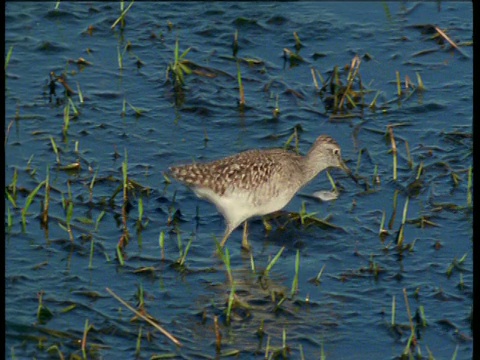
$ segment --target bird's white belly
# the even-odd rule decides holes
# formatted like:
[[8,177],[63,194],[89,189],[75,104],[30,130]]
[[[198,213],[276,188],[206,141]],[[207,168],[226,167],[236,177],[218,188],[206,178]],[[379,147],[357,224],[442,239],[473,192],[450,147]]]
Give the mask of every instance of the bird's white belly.
[[215,204],[218,209],[225,217],[229,223],[240,223],[250,217],[255,216],[265,215],[279,210],[288,204],[292,196],[289,194],[268,198],[263,198],[256,203],[252,198],[252,194],[247,191],[242,191],[226,192],[222,197],[209,189],[203,188],[196,188],[194,190],[198,197],[203,198]]

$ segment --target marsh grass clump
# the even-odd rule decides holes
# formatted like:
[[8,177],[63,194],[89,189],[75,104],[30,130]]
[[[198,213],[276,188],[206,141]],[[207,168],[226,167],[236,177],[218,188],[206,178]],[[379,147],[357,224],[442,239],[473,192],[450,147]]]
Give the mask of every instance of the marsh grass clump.
[[57,82],[61,84],[65,90],[65,94],[67,98],[72,96],[73,95],[77,93],[72,89],[67,80],[67,75],[64,73],[57,75],[52,71],[50,74],[50,83],[51,95],[56,95],[55,92],[55,85],[54,87],[55,82]]
[[44,304],[43,299],[44,291],[42,290],[37,294],[38,300],[38,304],[36,317],[40,324],[44,324],[54,317],[54,315],[52,311]]
[[192,71],[190,68],[186,59],[186,55],[190,52],[191,48],[186,49],[180,56],[179,47],[178,37],[175,43],[174,53],[174,57],[173,61],[167,66],[166,75],[167,80],[170,80],[170,73],[173,76],[174,88],[176,92],[180,92],[185,84],[185,74],[188,75],[192,73]]
[[283,49],[284,55],[284,59],[285,63],[288,59],[291,68],[299,65],[301,63],[305,62],[305,61],[302,56],[299,55],[298,50],[294,52],[287,48],[285,48]]
[[[357,55],[352,60],[351,64],[344,68],[348,71],[341,73],[338,66],[335,66],[329,78],[323,82],[323,86],[319,89],[319,94],[327,111],[331,111],[333,115],[340,114],[348,114],[353,110],[359,107],[364,108],[364,97],[367,91],[362,82],[359,70],[360,70],[361,60]],[[312,72],[314,83],[318,85],[314,72]],[[343,74],[345,74],[345,78],[341,79]]]
[[[381,105],[378,104],[381,92],[370,88],[363,83],[360,70],[362,60],[357,54],[352,60],[350,64],[343,67],[343,71],[337,64],[330,72],[330,75],[325,81],[318,70],[311,68],[312,77],[315,88],[323,102],[325,109],[330,114],[330,120],[340,120],[349,119],[355,117],[363,117],[363,112],[365,108],[374,111],[379,108],[383,110],[387,110],[392,102],[407,102],[415,92],[425,90],[425,86],[419,73],[416,73],[417,79],[417,84],[416,86],[406,74],[404,83],[402,83],[400,74],[397,70],[395,74],[396,94],[396,98]],[[367,96],[372,93],[375,93],[374,98],[367,100]],[[316,76],[320,77],[322,86],[320,86]]]
[[459,259],[458,260],[456,256],[448,267],[446,271],[446,274],[449,279],[452,274],[454,269],[456,269],[460,271],[464,271],[465,270],[462,266],[466,259],[468,254],[466,253]]
[[186,258],[193,241],[193,237],[189,239],[189,240],[187,244],[184,249],[182,244],[181,239],[180,233],[178,233],[177,237],[178,241],[179,251],[180,256],[177,262],[180,269],[186,270],[185,265]]

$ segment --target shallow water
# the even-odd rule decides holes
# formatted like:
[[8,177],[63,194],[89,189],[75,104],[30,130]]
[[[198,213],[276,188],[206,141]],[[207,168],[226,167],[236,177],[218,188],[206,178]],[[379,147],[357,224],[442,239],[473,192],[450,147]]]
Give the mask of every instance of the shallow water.
[[[86,321],[93,326],[86,339],[90,358],[133,358],[141,330],[140,359],[170,353],[179,358],[217,358],[213,318],[217,315],[223,336],[221,352],[238,351],[238,358],[264,358],[268,340],[271,347],[281,349],[284,333],[291,358],[320,358],[322,351],[329,359],[398,358],[405,349],[410,333],[404,290],[413,316],[423,308],[428,326],[416,325],[418,341],[412,351],[444,358],[470,359],[472,355],[472,212],[468,205],[468,170],[472,163],[472,8],[471,3],[315,3],[135,3],[127,14],[124,29],[110,29],[120,13],[119,3],[61,2],[57,11],[54,3],[6,3],[5,55],[13,47],[5,82],[5,183],[17,206],[6,198],[5,228],[6,358],[47,358],[54,345],[67,357],[81,354],[80,344]],[[229,326],[225,315],[231,288],[223,262],[212,253],[225,228],[214,206],[201,200],[179,183],[166,184],[163,174],[171,164],[214,159],[252,148],[282,147],[296,128],[301,128],[299,146],[304,154],[319,134],[329,134],[338,141],[349,167],[371,183],[376,167],[381,183],[368,192],[337,170],[330,171],[342,192],[336,200],[323,203],[307,195],[332,188],[324,172],[286,207],[296,213],[302,206],[339,228],[304,227],[290,223],[283,230],[272,221],[273,230],[268,234],[259,218],[249,222],[249,237],[256,269],[252,271],[250,257],[240,250],[241,230],[235,231],[227,243],[238,299],[250,305],[248,309],[235,308]],[[336,65],[342,70],[357,54],[361,60],[360,72],[363,84],[371,90],[365,100],[370,103],[379,91],[377,109],[352,109],[353,118],[334,119],[312,83],[312,66],[327,79]],[[186,57],[214,77],[188,74],[182,99],[166,79],[167,65],[173,61],[176,38],[182,52],[191,47]],[[133,314],[107,293],[106,286],[136,308],[139,289],[144,289],[145,310],[184,344],[179,349],[144,321],[131,321]],[[65,101],[63,86],[56,84],[56,95],[50,99],[48,85],[50,72],[67,75],[68,85],[85,96],[82,104],[77,93],[71,97],[80,113],[63,133]],[[20,217],[28,196],[48,175],[51,187],[48,230],[40,225],[45,192],[42,187],[28,211],[24,228]],[[232,55],[233,34],[238,30],[238,58],[260,60],[257,65],[240,64],[247,105],[243,111],[238,107],[237,65]],[[128,156],[128,177],[149,191],[131,191],[129,214],[122,214],[123,195],[121,190],[124,156]],[[427,90],[397,99],[396,72],[417,84],[419,73]],[[173,265],[179,257],[178,237],[168,219],[179,209],[182,250],[193,239],[183,268]],[[395,245],[407,196],[408,206],[404,235],[412,250],[399,251]],[[304,61],[296,64],[284,59],[284,47],[295,52],[295,31],[304,45],[299,52]],[[398,178],[395,182],[388,126],[392,124],[398,149]],[[124,217],[131,239],[124,248],[125,264],[120,266],[116,249],[124,230]],[[425,24],[438,26],[460,45],[460,52],[438,38]],[[73,202],[72,229],[73,245],[65,228],[67,212],[61,203]],[[301,254],[297,294],[290,297],[297,251]],[[266,278],[260,274],[283,246],[283,253]],[[53,315],[37,318],[40,292],[43,304]],[[383,212],[389,236],[383,239],[378,235]],[[421,186],[415,192],[412,185],[422,162]],[[140,197],[143,204],[143,228],[137,228]],[[396,300],[396,328],[391,327],[392,299]],[[165,261],[161,261],[160,232],[165,234]],[[81,170],[65,171],[61,167],[79,161]],[[68,61],[81,58],[92,64],[85,67]],[[312,282],[324,265],[321,283]],[[123,52],[123,68],[119,70],[118,51]],[[59,149],[59,165],[52,144],[52,138]],[[277,96],[280,116],[273,117]],[[256,334],[263,321],[264,337]],[[131,106],[143,110],[139,117]],[[12,185],[16,172],[16,196]]]

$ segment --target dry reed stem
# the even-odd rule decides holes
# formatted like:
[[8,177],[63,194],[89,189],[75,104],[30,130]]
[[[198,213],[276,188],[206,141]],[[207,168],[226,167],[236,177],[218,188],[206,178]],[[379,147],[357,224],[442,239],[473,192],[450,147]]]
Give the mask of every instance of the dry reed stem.
[[319,86],[317,81],[314,68],[312,66],[311,71],[311,72],[315,88],[318,90],[319,90]]
[[456,44],[439,28],[437,27],[435,27],[435,29],[446,41],[450,43],[450,45],[459,51],[461,51],[460,50]]
[[136,315],[154,327],[167,337],[171,341],[178,346],[183,346],[182,343],[161,326],[150,319],[136,310],[121,298],[117,295],[110,289],[107,286],[106,291],[111,295],[123,305],[126,307]]
[[416,338],[414,334],[415,334],[413,321],[412,318],[409,304],[408,299],[407,293],[405,288],[404,287],[403,292],[405,300],[408,317],[410,326],[414,341],[414,344],[416,344]]
[[361,62],[360,58],[356,55],[353,59],[350,67],[350,71],[349,73],[347,86],[344,92],[341,100],[338,108],[342,108],[346,97],[352,85],[354,80],[356,77],[358,73]]
[[397,148],[393,132],[393,127],[389,125],[388,128],[389,133],[391,141],[391,144],[393,156],[393,179],[396,180],[397,180]]
[[221,349],[221,344],[222,336],[219,328],[218,321],[218,316],[214,316],[214,324],[216,340],[216,347],[217,351],[220,351]]

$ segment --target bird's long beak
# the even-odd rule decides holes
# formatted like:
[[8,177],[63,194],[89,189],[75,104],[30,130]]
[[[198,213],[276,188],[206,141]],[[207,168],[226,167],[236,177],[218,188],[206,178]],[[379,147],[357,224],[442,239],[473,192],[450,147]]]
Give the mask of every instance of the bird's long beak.
[[341,169],[345,171],[349,177],[353,179],[355,183],[358,183],[358,179],[354,176],[352,172],[342,160],[340,164]]

